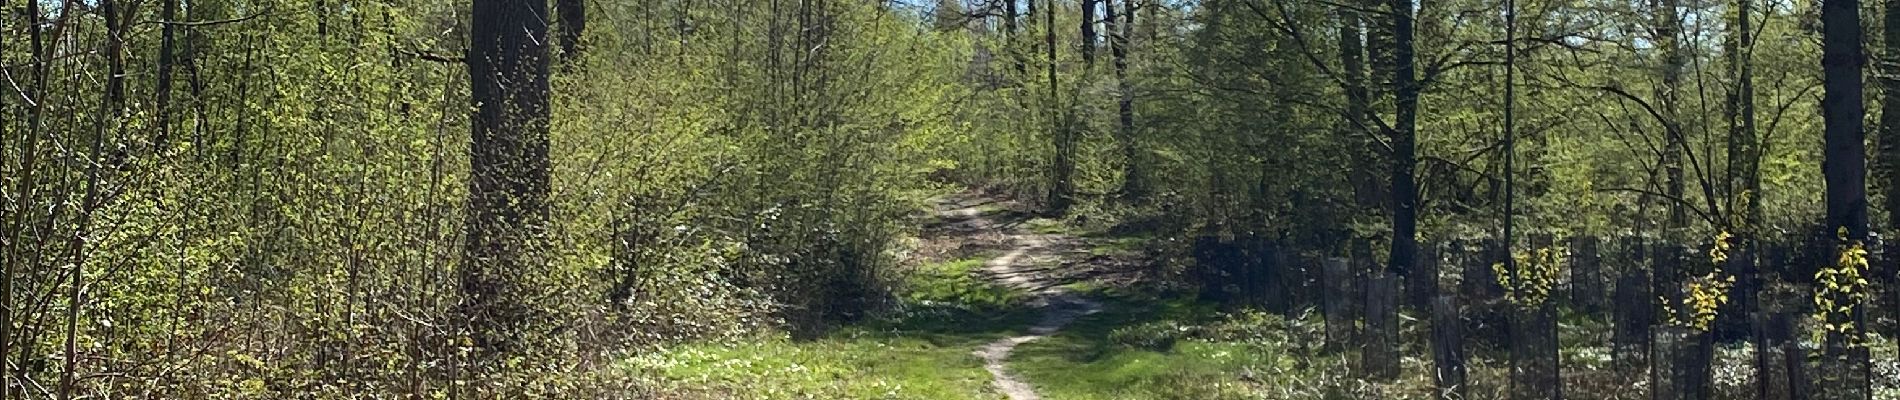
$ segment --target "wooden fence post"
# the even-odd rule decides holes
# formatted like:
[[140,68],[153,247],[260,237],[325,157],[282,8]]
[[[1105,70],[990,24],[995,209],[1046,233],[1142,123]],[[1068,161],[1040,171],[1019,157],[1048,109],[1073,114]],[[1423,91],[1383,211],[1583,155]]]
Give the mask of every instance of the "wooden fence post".
[[1463,328],[1457,304],[1457,297],[1453,295],[1441,295],[1435,299],[1432,309],[1432,343],[1438,398],[1445,400],[1461,400],[1467,398],[1465,355],[1463,344]]
[[1352,277],[1348,260],[1343,258],[1329,258],[1322,265],[1323,309],[1326,325],[1326,341],[1325,348],[1330,351],[1336,351],[1345,348],[1346,344],[1351,342],[1356,323],[1351,313],[1350,289]]
[[1362,366],[1366,378],[1382,381],[1390,381],[1398,378],[1400,370],[1398,350],[1399,345],[1398,324],[1399,278],[1383,273],[1379,273],[1367,281],[1365,321],[1365,331],[1362,335],[1365,346],[1362,351]]
[[1786,313],[1755,312],[1751,316],[1754,321],[1754,333],[1757,352],[1754,360],[1756,373],[1756,398],[1762,400],[1793,400],[1806,397],[1795,397],[1800,393],[1796,389],[1805,377],[1799,376],[1800,367],[1805,358],[1794,339],[1793,317]]
[[1666,309],[1675,310],[1679,309],[1683,299],[1682,293],[1679,289],[1682,285],[1684,276],[1682,268],[1685,252],[1676,244],[1660,241],[1652,244],[1652,265],[1654,269],[1651,278],[1651,293],[1657,296],[1662,302]]
[[1775,334],[1779,337],[1786,370],[1787,382],[1790,399],[1797,400],[1807,400],[1814,398],[1813,387],[1807,365],[1807,354],[1801,346],[1797,335],[1801,332],[1801,318],[1791,313],[1779,313],[1775,318],[1774,326]]
[[1717,319],[1711,329],[1717,340],[1725,342],[1743,339],[1749,333],[1750,315],[1759,309],[1760,305],[1757,296],[1763,281],[1760,276],[1757,260],[1758,242],[1751,238],[1739,238],[1732,246],[1723,268],[1729,275],[1736,278],[1735,284],[1728,291],[1730,301],[1719,308],[1717,315]]
[[1408,297],[1407,306],[1419,312],[1429,311],[1431,301],[1439,294],[1439,271],[1442,260],[1442,248],[1436,243],[1421,243],[1417,264],[1404,279]]
[[1542,304],[1529,307],[1511,306],[1515,317],[1511,324],[1513,334],[1511,340],[1513,362],[1512,379],[1512,398],[1519,400],[1554,400],[1562,398],[1560,366],[1558,353],[1557,318],[1554,303],[1547,301]]
[[1650,352],[1649,328],[1654,322],[1654,308],[1646,271],[1632,268],[1625,271],[1622,277],[1618,279],[1616,286],[1612,353],[1618,369],[1625,375],[1639,372],[1647,364],[1646,360]]
[[1263,298],[1259,304],[1264,309],[1270,312],[1284,314],[1292,308],[1287,305],[1291,294],[1295,293],[1291,284],[1296,278],[1297,274],[1287,255],[1290,247],[1281,242],[1276,241],[1267,247],[1267,251],[1262,257],[1262,262],[1266,268]]
[[1571,280],[1570,289],[1571,304],[1577,311],[1586,315],[1596,316],[1602,312],[1604,296],[1598,238],[1591,236],[1579,236],[1571,238]]
[[1502,348],[1509,335],[1508,327],[1509,319],[1504,303],[1504,291],[1492,266],[1509,256],[1501,240],[1485,238],[1475,252],[1468,252],[1465,260],[1463,282],[1467,297],[1462,301],[1469,309],[1464,319],[1467,329],[1466,333],[1472,339],[1466,345],[1485,346],[1494,349]]

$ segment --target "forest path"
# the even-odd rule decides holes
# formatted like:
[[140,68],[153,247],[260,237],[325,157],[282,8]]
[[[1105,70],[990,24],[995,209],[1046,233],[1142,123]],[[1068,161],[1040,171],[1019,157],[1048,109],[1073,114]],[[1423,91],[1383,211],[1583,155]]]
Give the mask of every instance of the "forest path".
[[1058,271],[1076,266],[1061,262],[1072,254],[1082,240],[1062,233],[1033,233],[1022,226],[1023,216],[1000,206],[1004,201],[982,195],[966,193],[939,199],[937,213],[947,230],[961,234],[991,236],[1004,244],[1005,253],[985,263],[981,272],[986,278],[1000,285],[1024,291],[1034,296],[1032,302],[1042,315],[1030,328],[1028,334],[1004,338],[990,343],[973,352],[984,361],[984,368],[992,375],[995,388],[1013,400],[1038,400],[1042,399],[1027,382],[1007,369],[1006,364],[1012,352],[1020,345],[1048,337],[1057,333],[1080,317],[1102,311],[1102,304],[1070,291],[1065,285],[1081,281],[1070,271]]

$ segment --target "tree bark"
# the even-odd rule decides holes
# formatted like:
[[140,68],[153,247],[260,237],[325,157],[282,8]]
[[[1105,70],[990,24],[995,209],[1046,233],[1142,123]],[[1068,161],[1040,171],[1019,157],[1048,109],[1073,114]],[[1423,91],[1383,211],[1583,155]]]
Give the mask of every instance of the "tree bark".
[[[1105,0],[1105,11],[1106,27],[1110,35],[1110,42],[1118,88],[1118,116],[1119,122],[1118,137],[1124,158],[1124,177],[1121,192],[1125,200],[1136,201],[1146,196],[1147,188],[1141,153],[1136,140],[1135,116],[1133,108],[1134,90],[1128,74],[1129,64],[1130,39],[1134,33],[1135,15],[1134,0],[1122,0],[1123,12],[1118,16],[1113,0]],[[1126,20],[1117,20],[1124,16]]]
[[1756,129],[1752,58],[1754,44],[1752,23],[1753,5],[1756,0],[1735,0],[1735,16],[1731,24],[1730,40],[1732,44],[1726,53],[1736,87],[1731,91],[1727,102],[1730,119],[1730,128],[1728,144],[1729,169],[1728,192],[1730,204],[1730,213],[1740,216],[1741,226],[1732,228],[1739,230],[1741,234],[1751,234],[1758,227],[1761,218],[1758,198],[1760,194],[1759,181],[1754,172],[1760,161],[1760,155]]
[[[1655,40],[1663,53],[1662,78],[1657,97],[1664,119],[1665,148],[1661,160],[1665,194],[1674,199],[1683,199],[1685,188],[1683,160],[1687,145],[1680,120],[1680,105],[1678,88],[1682,87],[1683,70],[1686,63],[1680,38],[1683,21],[1681,17],[1679,0],[1662,0],[1656,12]],[[1679,231],[1687,225],[1687,213],[1684,202],[1664,199],[1667,211],[1665,237],[1677,238]]]
[[[1506,255],[1503,260],[1513,282],[1519,282],[1520,276],[1514,257],[1509,256],[1515,244],[1515,175],[1516,142],[1515,119],[1516,91],[1515,85],[1517,57],[1516,34],[1516,2],[1512,0],[1505,0],[1506,50],[1504,95],[1502,149],[1504,184],[1504,204],[1502,237]],[[1517,361],[1515,357],[1512,360],[1514,367]]]
[[[1338,31],[1344,90],[1346,95],[1346,107],[1341,116],[1340,139],[1357,145],[1349,157],[1353,161],[1348,172],[1351,178],[1355,204],[1360,210],[1374,210],[1386,206],[1381,198],[1379,158],[1375,153],[1375,147],[1370,124],[1372,110],[1368,78],[1368,47],[1384,47],[1368,45],[1366,17],[1356,10],[1348,7],[1339,7],[1337,13],[1341,26]],[[1374,4],[1367,2],[1368,8],[1377,8]]]
[[463,265],[457,272],[463,297],[461,307],[471,340],[489,356],[512,350],[527,311],[519,295],[521,275],[540,270],[548,210],[549,180],[548,140],[550,82],[545,0],[475,0],[472,5],[471,46],[466,57],[471,83],[472,114],[467,228]]
[[1879,136],[1881,156],[1887,170],[1887,196],[1885,205],[1889,214],[1889,227],[1900,228],[1900,0],[1885,0],[1884,8],[1883,54],[1891,61],[1880,63],[1881,70],[1877,76],[1882,89],[1883,97]]
[[[1825,124],[1822,170],[1825,182],[1826,226],[1828,232],[1844,231],[1848,242],[1861,243],[1869,238],[1869,225],[1866,176],[1863,88],[1862,82],[1865,59],[1863,55],[1859,0],[1824,0],[1821,7],[1823,87],[1822,111]],[[1864,349],[1851,349],[1846,344],[1864,337],[1868,329],[1865,301],[1836,296],[1849,310],[1845,313],[1828,313],[1828,323],[1851,325],[1847,332],[1831,332],[1826,336],[1827,359],[1836,364],[1823,369],[1845,373],[1840,378],[1853,377],[1852,387],[1832,387],[1824,392],[1852,396],[1871,396]],[[1835,357],[1847,355],[1845,360]],[[1865,394],[1853,394],[1865,390]]]
[[1826,213],[1829,233],[1839,228],[1846,228],[1851,240],[1865,239],[1869,230],[1865,180],[1865,147],[1863,90],[1861,80],[1865,60],[1861,52],[1862,39],[1858,0],[1825,0],[1822,5],[1824,86],[1825,92],[1822,104],[1825,123],[1825,140],[1823,168],[1826,186]]
[[1416,125],[1419,90],[1416,80],[1414,29],[1414,0],[1392,0],[1390,11],[1393,15],[1394,71],[1393,84],[1397,107],[1391,140],[1393,151],[1392,167],[1393,211],[1390,259],[1387,269],[1400,276],[1407,276],[1417,257],[1416,227],[1417,221],[1417,190],[1415,182],[1415,153]]
[[[0,226],[8,230],[0,231],[0,399],[12,399],[12,367],[8,361],[11,348],[12,328],[11,313],[14,261],[13,244],[17,239],[13,222],[18,214],[19,204],[28,199],[14,199],[21,193],[14,193],[7,196],[0,196],[6,202],[0,205]],[[25,171],[6,169],[12,164],[8,150],[12,137],[6,132],[10,122],[5,96],[0,96],[0,173],[10,177],[17,177]],[[7,52],[7,38],[11,36],[4,13],[12,7],[10,1],[0,0],[0,64],[7,63],[4,56]],[[37,29],[38,14],[26,15],[29,30]],[[0,190],[10,190],[5,179],[0,179]],[[27,3],[37,3],[37,0],[28,0]],[[36,8],[29,4],[28,9]]]

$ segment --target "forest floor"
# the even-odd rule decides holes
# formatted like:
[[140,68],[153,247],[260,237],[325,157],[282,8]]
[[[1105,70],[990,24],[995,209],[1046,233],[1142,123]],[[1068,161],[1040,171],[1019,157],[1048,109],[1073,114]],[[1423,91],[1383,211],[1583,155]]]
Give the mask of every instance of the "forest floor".
[[[1009,226],[994,217],[999,214],[982,207],[995,201],[981,197],[957,196],[939,202],[938,214],[944,221],[956,221],[946,225],[965,227],[968,231],[1000,233],[1011,248],[1003,255],[985,262],[981,273],[992,282],[1012,289],[1030,293],[1041,314],[1040,319],[1029,328],[1029,334],[1009,337],[989,343],[975,352],[984,362],[984,368],[993,376],[995,388],[1012,400],[1041,400],[1030,384],[1009,370],[1006,364],[1014,350],[1020,345],[1045,338],[1059,332],[1077,318],[1101,311],[1101,304],[1076,293],[1064,285],[1076,283],[1071,274],[1055,273],[1059,260],[1075,246],[1076,238],[1058,233],[1030,233],[1018,226]],[[1073,272],[1079,269],[1065,269],[1061,272]]]
[[[938,197],[933,210],[919,211],[921,228],[905,254],[895,307],[889,312],[809,338],[767,335],[676,345],[626,360],[627,371],[642,377],[662,399],[1040,399],[1073,400],[1429,398],[1434,384],[1424,321],[1407,316],[1401,319],[1401,378],[1390,382],[1369,382],[1355,377],[1356,352],[1320,351],[1324,325],[1312,310],[1288,317],[1247,310],[1225,310],[1154,278],[1169,269],[1168,258],[1154,253],[1157,238],[1121,236],[1038,217],[1022,205],[974,192]],[[1567,397],[1582,399],[1646,399],[1643,387],[1611,368],[1607,349],[1600,345],[1567,345],[1562,349]],[[1505,398],[1505,356],[1495,349],[1472,349],[1470,398]],[[1747,398],[1747,350],[1725,345],[1717,355],[1725,362],[1715,371],[1719,398]],[[1560,325],[1562,344],[1608,343],[1608,324],[1601,319],[1567,316]],[[1893,391],[1884,391],[1880,399],[1895,399]]]
[[1237,378],[1233,354],[1258,353],[1228,348],[1198,348],[1193,351],[1144,349],[1112,344],[1111,334],[1132,326],[1173,319],[1209,319],[1215,310],[1189,301],[1140,294],[1151,264],[1140,251],[1148,238],[1112,236],[1037,217],[1022,204],[973,192],[939,197],[905,258],[905,275],[896,312],[834,330],[817,338],[755,337],[681,345],[628,360],[635,373],[656,377],[664,392],[685,399],[1044,399],[1179,398],[1184,392],[1153,385],[1158,379],[1202,386],[1214,381],[1176,375],[1218,373],[1228,382]]

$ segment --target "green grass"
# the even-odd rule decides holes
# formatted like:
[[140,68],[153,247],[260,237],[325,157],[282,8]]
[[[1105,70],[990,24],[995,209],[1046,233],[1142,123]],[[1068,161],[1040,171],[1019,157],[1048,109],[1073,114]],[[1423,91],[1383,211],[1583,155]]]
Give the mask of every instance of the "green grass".
[[1103,256],[1119,255],[1140,253],[1143,249],[1152,239],[1145,237],[1117,237],[1115,238],[1106,238],[1096,240],[1096,244],[1090,250],[1090,255]]
[[[1105,293],[1105,312],[1081,318],[1060,334],[1019,347],[1011,361],[1011,369],[1033,384],[1044,398],[1053,400],[1122,399],[1132,400],[1215,399],[1322,399],[1405,398],[1421,387],[1418,377],[1408,377],[1392,384],[1369,384],[1352,377],[1347,367],[1348,354],[1321,354],[1297,344],[1317,342],[1321,325],[1316,319],[1292,320],[1258,312],[1222,313],[1206,304],[1186,299],[1122,293]],[[1409,360],[1404,368],[1417,369],[1419,360]]]
[[[1211,309],[1185,301],[1114,296],[1107,299],[1104,312],[1081,318],[1057,335],[1020,346],[1011,361],[1011,369],[1033,385],[1047,399],[1201,399],[1242,398],[1254,389],[1235,372],[1250,368],[1263,371],[1293,366],[1293,361],[1258,343],[1201,341],[1195,340],[1172,341],[1172,345],[1136,345],[1116,339],[1126,336],[1184,336],[1186,327],[1211,323],[1214,314]],[[1127,332],[1150,331],[1137,334]]]
[[780,338],[716,344],[697,344],[638,359],[636,367],[652,372],[669,383],[693,392],[707,393],[709,398],[762,399],[993,399],[999,397],[989,389],[990,377],[967,347],[945,346],[924,338],[885,337],[870,339],[845,336],[802,342]]
[[1024,304],[1022,293],[986,283],[972,273],[988,256],[921,266],[911,273],[904,292],[902,308],[894,315],[836,330],[818,339],[803,341],[777,336],[684,345],[628,360],[629,368],[673,388],[685,398],[750,399],[994,399],[1002,397],[992,389],[991,378],[972,351],[999,338],[1019,335],[1038,315]]

